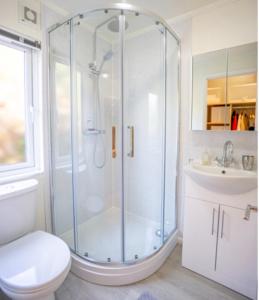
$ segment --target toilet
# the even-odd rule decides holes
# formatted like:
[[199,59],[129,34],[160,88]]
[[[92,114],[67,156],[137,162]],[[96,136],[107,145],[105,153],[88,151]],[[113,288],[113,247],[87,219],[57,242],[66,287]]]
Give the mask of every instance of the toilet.
[[35,299],[42,300],[55,300],[54,293],[64,281],[70,269],[71,265],[70,251],[67,245],[59,238],[51,234],[41,231],[33,231],[36,213],[36,195],[38,184],[37,180],[33,179],[0,186],[0,285],[0,289],[10,298],[16,300],[22,299],[25,300]]

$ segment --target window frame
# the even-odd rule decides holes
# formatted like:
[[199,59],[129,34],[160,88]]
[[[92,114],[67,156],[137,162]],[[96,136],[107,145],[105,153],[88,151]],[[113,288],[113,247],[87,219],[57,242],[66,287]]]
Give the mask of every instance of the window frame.
[[40,119],[36,115],[36,111],[40,112],[39,111],[39,96],[38,91],[36,94],[36,87],[39,87],[38,80],[38,65],[39,61],[38,56],[38,51],[28,46],[17,43],[13,41],[0,36],[0,44],[7,47],[21,51],[24,53],[24,105],[25,111],[24,109],[25,130],[24,134],[25,142],[25,161],[12,164],[0,164],[0,181],[8,177],[30,173],[34,172],[40,168],[40,163],[39,154],[35,154],[41,149],[37,149],[36,145],[40,145],[39,137],[40,135],[36,133],[36,119]]

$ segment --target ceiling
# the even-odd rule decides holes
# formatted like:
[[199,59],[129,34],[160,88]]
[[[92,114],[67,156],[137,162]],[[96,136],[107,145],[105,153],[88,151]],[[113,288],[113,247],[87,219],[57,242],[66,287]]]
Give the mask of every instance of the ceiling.
[[162,17],[166,19],[170,19],[175,17],[181,15],[185,14],[191,11],[216,2],[220,2],[222,0],[133,0],[127,1],[95,0],[46,0],[48,2],[63,8],[65,10],[70,13],[77,12],[83,12],[89,9],[103,7],[109,7],[110,4],[121,2],[125,3],[129,3],[154,12]]

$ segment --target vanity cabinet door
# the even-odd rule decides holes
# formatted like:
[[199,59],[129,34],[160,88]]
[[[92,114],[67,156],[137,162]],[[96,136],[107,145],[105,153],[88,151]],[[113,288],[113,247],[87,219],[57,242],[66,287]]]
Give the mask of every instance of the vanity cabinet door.
[[218,219],[219,205],[217,204],[201,200],[186,197],[184,226],[183,241],[183,251],[182,262],[183,266],[210,278],[214,278],[215,268],[216,250]]
[[257,279],[257,213],[251,212],[249,220],[244,220],[245,211],[241,209],[229,207],[221,205],[220,210],[219,230],[218,241],[217,261],[216,265],[217,281],[253,299],[256,299]]

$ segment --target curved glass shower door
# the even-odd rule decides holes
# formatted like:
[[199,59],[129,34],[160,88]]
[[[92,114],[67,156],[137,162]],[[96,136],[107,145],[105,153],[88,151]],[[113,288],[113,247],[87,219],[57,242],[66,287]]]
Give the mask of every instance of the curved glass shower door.
[[128,13],[124,15],[129,28],[125,31],[124,54],[124,95],[123,99],[124,111],[124,170],[123,175],[124,179],[125,225],[125,261],[132,261],[148,256],[160,248],[163,242],[162,235],[163,202],[164,194],[164,153],[165,101],[165,73],[164,28],[159,24],[155,24],[153,19],[145,16],[138,17],[133,13]]
[[[73,20],[74,25],[73,32],[73,48],[74,58],[73,66],[82,73],[81,97],[75,96],[73,101],[77,100],[76,109],[77,131],[78,135],[76,139],[78,145],[75,149],[74,156],[78,158],[74,163],[75,188],[77,192],[75,200],[75,205],[77,240],[77,253],[83,257],[93,261],[106,263],[122,261],[121,192],[121,180],[122,176],[121,165],[121,102],[120,95],[121,87],[119,42],[120,38],[119,18],[120,12],[116,10],[110,10],[106,12],[101,11],[91,14],[81,15]],[[109,30],[108,25],[113,24],[113,31]],[[77,77],[74,73],[74,82]]]
[[51,139],[52,185],[52,225],[56,235],[62,237],[73,251],[75,250],[74,209],[73,205],[74,201],[73,192],[73,181],[72,162],[73,158],[72,147],[72,133],[71,118],[72,114],[71,105],[71,76],[70,59],[71,55],[70,50],[70,22],[67,22],[49,34],[49,55],[49,68],[51,107]]
[[99,263],[131,263],[147,257],[158,251],[176,228],[176,178],[178,145],[178,106],[178,42],[156,18],[125,9],[100,9],[75,16],[49,32],[50,42],[50,72],[52,159],[52,185],[54,232],[68,243],[73,252],[87,260]]

